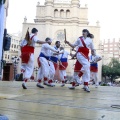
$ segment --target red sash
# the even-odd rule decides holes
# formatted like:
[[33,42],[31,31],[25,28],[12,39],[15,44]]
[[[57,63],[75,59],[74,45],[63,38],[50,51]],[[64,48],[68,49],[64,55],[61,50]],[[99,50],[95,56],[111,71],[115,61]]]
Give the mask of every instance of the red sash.
[[[61,62],[61,64],[59,64],[59,70],[66,70],[67,67],[68,65],[68,63],[67,62]],[[62,64],[62,65],[61,64]]]
[[[27,46],[22,47],[21,50],[21,55],[22,63],[28,63],[30,58],[30,56],[33,52],[34,54],[34,47],[26,45]],[[35,35],[34,34],[31,38],[31,40],[32,40]]]
[[85,43],[83,39],[82,38],[81,36],[80,39],[83,45],[83,47],[79,47],[78,52],[79,52],[87,59],[89,59],[89,55],[88,57],[89,53],[89,49],[87,48]]
[[83,66],[79,63],[78,59],[75,64],[74,71],[75,72],[80,72],[80,71],[82,67]]

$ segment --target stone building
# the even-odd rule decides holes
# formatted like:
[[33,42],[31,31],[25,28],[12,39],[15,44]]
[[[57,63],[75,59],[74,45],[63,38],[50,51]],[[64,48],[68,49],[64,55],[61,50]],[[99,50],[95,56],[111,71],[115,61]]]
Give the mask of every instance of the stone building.
[[112,58],[116,58],[116,59],[120,60],[120,39],[114,39],[116,38],[112,39],[104,40],[102,44],[103,44],[103,52],[102,50],[103,64],[105,65],[109,63],[110,63],[110,62]]
[[[38,36],[40,39],[41,40],[45,40],[46,37],[51,37],[53,40],[53,44],[54,44],[56,40],[60,40],[62,45],[63,46],[64,46],[67,51],[70,52],[70,48],[64,44],[64,29],[66,29],[67,35],[67,40],[68,40],[72,43],[77,40],[78,37],[82,35],[82,30],[84,29],[88,29],[95,37],[93,41],[94,41],[95,47],[97,49],[99,49],[100,39],[100,29],[99,22],[96,22],[96,26],[89,26],[88,15],[88,6],[86,5],[83,7],[80,6],[80,1],[78,0],[46,0],[44,4],[45,5],[41,5],[39,1],[37,4],[36,9],[36,13],[34,21],[34,23],[27,23],[27,19],[25,16],[24,20],[22,33],[23,39],[25,35],[28,27],[31,29],[34,27],[36,27],[37,28],[39,32]],[[73,73],[74,61],[70,60],[69,62],[69,66],[67,71],[68,75],[72,75]],[[36,45],[35,54],[35,58],[36,60],[38,56],[40,51],[40,46]],[[37,66],[37,59],[35,62],[35,66]],[[101,66],[100,69],[99,73],[101,74]]]

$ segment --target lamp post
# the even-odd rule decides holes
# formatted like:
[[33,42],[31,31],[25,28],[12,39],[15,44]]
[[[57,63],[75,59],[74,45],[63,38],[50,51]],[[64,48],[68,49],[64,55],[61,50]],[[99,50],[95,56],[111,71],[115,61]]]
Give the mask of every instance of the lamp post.
[[36,80],[37,78],[38,70],[39,68],[38,67],[34,67],[34,71],[36,75]]
[[14,63],[14,79],[16,79],[17,70],[17,66],[20,60],[17,56],[15,56],[11,58],[12,60],[13,65]]

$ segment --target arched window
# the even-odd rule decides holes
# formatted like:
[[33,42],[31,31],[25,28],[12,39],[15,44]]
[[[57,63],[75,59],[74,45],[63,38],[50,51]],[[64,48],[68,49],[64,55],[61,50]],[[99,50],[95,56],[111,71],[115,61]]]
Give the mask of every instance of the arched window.
[[58,17],[58,10],[56,8],[54,11],[54,17]]
[[60,10],[60,17],[62,17],[63,19],[64,15],[64,10],[62,10],[64,9]]
[[69,18],[70,16],[70,10],[66,10],[66,17]]

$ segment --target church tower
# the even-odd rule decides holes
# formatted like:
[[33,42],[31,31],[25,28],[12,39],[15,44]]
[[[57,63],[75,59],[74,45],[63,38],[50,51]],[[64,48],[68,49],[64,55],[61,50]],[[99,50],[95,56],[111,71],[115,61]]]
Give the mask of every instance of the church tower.
[[78,14],[80,5],[79,2],[81,1],[77,0],[71,0],[72,10],[72,14],[73,12],[72,16],[74,20],[78,20],[79,19],[79,15]]
[[54,0],[46,0],[45,2],[46,10],[45,8],[45,13],[46,19],[51,19],[53,16],[53,12],[52,12],[53,10],[53,6]]

